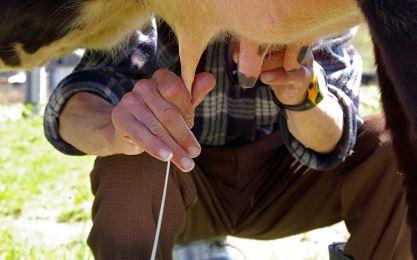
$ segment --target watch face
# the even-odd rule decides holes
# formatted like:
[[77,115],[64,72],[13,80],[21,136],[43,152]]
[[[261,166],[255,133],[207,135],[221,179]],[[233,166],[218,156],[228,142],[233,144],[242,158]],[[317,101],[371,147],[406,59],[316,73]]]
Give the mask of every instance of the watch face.
[[[322,67],[316,62],[313,63],[313,68],[314,74],[312,82],[309,87],[309,98],[316,106],[324,97],[324,93],[328,92],[327,91],[327,84],[326,75]],[[311,92],[311,100],[310,97],[310,90]]]
[[317,105],[321,100],[320,95],[317,76],[318,75],[314,74],[312,80],[309,84],[308,89],[308,99],[313,105]]

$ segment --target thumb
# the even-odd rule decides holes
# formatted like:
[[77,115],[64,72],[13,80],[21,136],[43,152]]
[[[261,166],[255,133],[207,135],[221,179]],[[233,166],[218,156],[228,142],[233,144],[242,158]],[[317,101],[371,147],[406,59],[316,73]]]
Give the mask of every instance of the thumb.
[[294,45],[290,45],[286,46],[286,48],[284,56],[284,62],[283,66],[286,71],[291,71],[299,69],[302,64],[304,64],[305,61],[308,57],[309,51],[310,53],[309,45],[308,45],[292,44]]
[[192,90],[192,105],[194,109],[200,104],[207,95],[214,87],[216,83],[216,80],[212,74],[205,72],[196,75],[195,78]]

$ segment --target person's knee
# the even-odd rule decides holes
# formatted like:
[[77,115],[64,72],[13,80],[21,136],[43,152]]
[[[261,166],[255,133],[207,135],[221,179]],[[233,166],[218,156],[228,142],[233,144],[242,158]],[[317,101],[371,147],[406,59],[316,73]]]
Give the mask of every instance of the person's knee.
[[[127,156],[118,155],[98,159],[92,172],[91,177],[92,187],[95,198],[93,206],[93,223],[88,242],[95,256],[100,259],[104,258],[109,259],[120,258],[121,254],[130,255],[134,259],[145,259],[149,257],[155,232],[155,224],[158,216],[161,200],[165,177],[166,164],[147,155]],[[173,169],[168,184],[168,191],[164,214],[164,219],[171,220],[163,225],[164,231],[171,239],[173,244],[176,234],[181,231],[185,223],[185,211],[184,194],[187,189],[181,188],[182,182],[178,178],[177,172]]]
[[371,115],[364,118],[364,122],[362,126],[358,132],[358,140],[364,139],[368,141],[367,142],[376,147],[383,144],[390,145],[391,141],[389,132],[386,128],[385,118],[383,114],[374,114],[376,115]]
[[149,223],[146,225],[140,221],[140,217],[137,217],[136,223],[127,221],[118,221],[108,216],[102,217],[99,213],[96,217],[87,242],[93,253],[96,259],[149,259],[152,248],[152,236],[154,233],[153,224]]
[[364,161],[369,157],[373,155],[377,150],[384,149],[391,150],[392,144],[391,138],[389,132],[385,127],[385,120],[382,114],[378,114],[376,115],[372,115],[364,118],[364,123],[359,129],[357,135],[356,142],[355,146],[353,150],[354,152],[352,156],[347,160],[354,165],[356,165]]
[[[140,188],[150,183],[150,182],[154,183],[158,182],[162,184],[164,180],[165,167],[164,163],[144,153],[142,154],[133,156],[123,155],[115,155],[104,157],[98,157],[95,162],[93,169],[90,175],[92,190],[93,194],[97,196],[96,194],[98,190],[119,189],[126,192],[138,192]],[[130,186],[133,190],[127,190]]]

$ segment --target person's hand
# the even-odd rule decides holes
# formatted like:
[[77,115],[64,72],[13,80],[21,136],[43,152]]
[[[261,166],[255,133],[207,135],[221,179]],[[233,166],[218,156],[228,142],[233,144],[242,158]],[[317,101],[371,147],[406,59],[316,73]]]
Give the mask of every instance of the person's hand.
[[198,156],[201,151],[201,147],[191,131],[194,120],[194,109],[212,89],[216,83],[214,77],[208,73],[203,73],[196,75],[193,87],[193,92],[191,97],[181,78],[170,71],[161,69],[154,73],[152,78],[138,81],[131,92],[127,93],[112,111],[111,121],[105,128],[107,143],[113,153],[121,153],[129,155],[139,154],[145,152],[162,161],[168,161],[172,158],[172,162],[184,172],[188,172],[194,168],[194,162],[191,158]]
[[[311,49],[308,47],[301,48],[298,58],[299,65],[298,68],[291,71],[287,71],[284,69],[286,60],[290,60],[290,55],[292,59],[292,55],[293,49],[270,47],[267,52],[263,61],[261,69],[260,80],[266,84],[272,87],[277,98],[282,103],[288,105],[299,105],[304,103],[307,97],[307,90],[310,82],[313,76],[313,55]],[[239,48],[236,44],[234,47],[233,58],[236,63],[239,56]]]
[[305,103],[307,96],[307,92],[310,81],[311,82],[313,75],[313,55],[311,49],[307,47],[301,50],[299,57],[300,67],[292,71],[286,71],[282,68],[284,52],[278,52],[270,54],[270,58],[266,57],[264,61],[260,78],[261,81],[271,86],[278,100],[285,105],[301,105]]

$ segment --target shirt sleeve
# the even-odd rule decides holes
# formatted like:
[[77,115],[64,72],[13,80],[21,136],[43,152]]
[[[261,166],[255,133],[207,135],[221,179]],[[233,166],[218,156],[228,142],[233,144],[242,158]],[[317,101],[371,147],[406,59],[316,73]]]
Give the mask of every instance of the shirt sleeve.
[[339,102],[344,114],[343,131],[341,139],[334,150],[330,153],[324,154],[318,153],[306,147],[293,137],[289,131],[284,113],[280,113],[279,118],[280,129],[283,137],[284,142],[290,153],[299,161],[310,168],[322,171],[328,171],[335,168],[343,162],[353,153],[353,149],[356,141],[357,129],[361,126],[362,122],[358,114],[359,100],[359,89],[361,81],[362,69],[362,62],[361,58],[350,42],[356,31],[355,27],[344,34],[332,37],[319,42],[313,46],[313,51],[315,59],[323,68],[326,73],[328,85],[329,94],[334,96]]
[[[74,155],[83,155],[84,153],[80,151],[70,144],[64,141],[59,134],[59,116],[64,105],[71,96],[79,92],[88,92],[96,94],[106,100],[113,105],[116,105],[126,93],[132,90],[137,80],[144,78],[150,78],[154,71],[158,68],[172,68],[176,63],[178,59],[175,53],[176,46],[167,42],[160,42],[166,40],[175,41],[175,37],[168,35],[171,31],[164,26],[156,26],[155,20],[150,27],[143,31],[138,31],[127,40],[126,43],[122,44],[123,48],[110,52],[86,51],[81,61],[75,69],[70,75],[60,82],[51,95],[44,114],[44,133],[49,142],[57,149],[65,154]],[[160,44],[164,44],[164,48],[159,47]],[[161,49],[158,53],[157,49]]]

